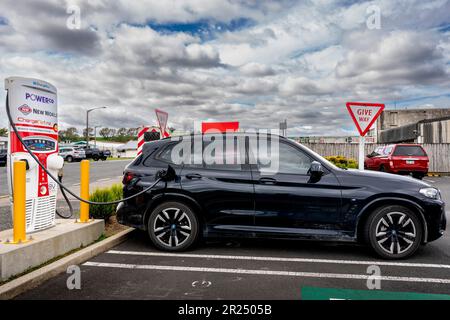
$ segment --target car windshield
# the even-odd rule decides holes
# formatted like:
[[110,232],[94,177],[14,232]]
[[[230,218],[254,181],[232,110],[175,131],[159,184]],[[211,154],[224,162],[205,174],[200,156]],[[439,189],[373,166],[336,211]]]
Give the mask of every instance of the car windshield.
[[397,146],[393,154],[395,156],[426,156],[426,155],[423,149],[419,146]]

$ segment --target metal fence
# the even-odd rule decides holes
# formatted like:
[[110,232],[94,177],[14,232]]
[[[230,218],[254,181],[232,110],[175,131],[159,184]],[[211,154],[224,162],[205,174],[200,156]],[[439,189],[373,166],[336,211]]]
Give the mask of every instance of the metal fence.
[[[430,160],[429,167],[429,172],[444,173],[450,173],[450,143],[444,143],[442,144],[422,144],[428,155]],[[358,144],[349,144],[339,143],[335,144],[331,143],[304,143],[303,145],[318,153],[323,156],[343,156],[358,160]],[[386,146],[383,144],[365,144],[365,153],[366,155],[372,152],[377,146]]]

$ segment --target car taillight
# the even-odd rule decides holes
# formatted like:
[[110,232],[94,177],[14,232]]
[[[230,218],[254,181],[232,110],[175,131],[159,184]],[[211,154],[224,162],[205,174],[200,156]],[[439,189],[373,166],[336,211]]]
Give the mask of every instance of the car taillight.
[[392,161],[390,161],[390,167],[394,167],[394,162]]
[[136,176],[132,173],[128,172],[124,175],[122,183],[125,185],[129,184],[135,177]]

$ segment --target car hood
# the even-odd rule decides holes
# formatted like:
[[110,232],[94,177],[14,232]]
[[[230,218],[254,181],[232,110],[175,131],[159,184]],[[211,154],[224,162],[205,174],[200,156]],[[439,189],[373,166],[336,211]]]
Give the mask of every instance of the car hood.
[[393,185],[398,184],[402,186],[410,186],[415,188],[432,187],[429,184],[421,180],[416,179],[410,176],[404,176],[381,172],[364,170],[364,171],[357,170],[353,169],[349,169],[347,170],[343,170],[345,176],[351,176],[354,180],[359,178],[363,181],[367,182],[376,180],[378,182],[385,182],[389,184],[389,185]]

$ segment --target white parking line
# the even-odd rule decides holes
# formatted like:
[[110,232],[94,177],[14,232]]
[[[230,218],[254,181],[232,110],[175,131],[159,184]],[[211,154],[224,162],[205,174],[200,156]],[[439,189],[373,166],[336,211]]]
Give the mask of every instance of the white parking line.
[[243,256],[221,255],[192,254],[180,253],[147,252],[130,251],[111,250],[106,253],[124,255],[134,255],[162,257],[196,258],[211,259],[247,260],[262,261],[289,262],[319,263],[340,264],[367,265],[392,266],[405,267],[432,268],[439,268],[450,269],[450,265],[438,264],[414,263],[398,262],[376,261],[343,260],[318,259],[304,258],[289,258],[279,257],[257,256]]
[[435,181],[430,179],[423,179],[426,181],[431,183],[435,183]]
[[176,271],[198,272],[207,273],[221,273],[238,274],[263,275],[297,277],[322,278],[347,279],[362,280],[372,279],[376,280],[389,281],[414,282],[446,284],[450,284],[450,279],[428,278],[407,277],[385,276],[378,276],[358,274],[347,274],[325,273],[303,272],[282,271],[262,270],[240,269],[215,268],[197,267],[172,266],[154,265],[142,265],[130,264],[112,263],[90,262],[86,262],[82,266],[100,267],[126,269],[151,270]]
[[101,179],[94,181],[97,182],[104,182],[109,181],[112,179],[110,178],[103,178],[105,179]]

